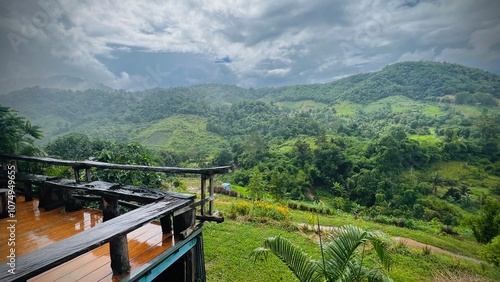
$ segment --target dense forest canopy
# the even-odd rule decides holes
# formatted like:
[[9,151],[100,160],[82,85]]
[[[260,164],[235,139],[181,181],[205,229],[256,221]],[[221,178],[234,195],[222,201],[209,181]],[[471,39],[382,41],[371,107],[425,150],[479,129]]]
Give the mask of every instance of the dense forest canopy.
[[[355,75],[331,83],[255,89],[212,84],[164,89],[159,88],[137,92],[100,90],[70,91],[35,87],[0,95],[1,104],[16,109],[44,131],[46,138],[40,144],[49,155],[74,159],[85,159],[92,156],[102,160],[125,162],[127,158],[137,162],[173,166],[198,166],[235,164],[239,169],[226,180],[246,187],[255,198],[268,197],[277,200],[307,200],[313,194],[327,195],[329,204],[336,209],[352,212],[361,212],[373,216],[392,216],[426,221],[437,220],[448,225],[456,225],[465,219],[468,212],[479,212],[487,196],[500,195],[500,111],[497,104],[500,94],[500,76],[480,70],[449,63],[421,62],[402,62],[388,66],[377,72]],[[31,133],[30,125],[3,107],[3,115],[19,123],[19,134]],[[461,173],[467,172],[466,178],[447,174],[450,167]],[[147,183],[157,183],[162,179],[147,176]],[[137,177],[122,176],[137,183]]]

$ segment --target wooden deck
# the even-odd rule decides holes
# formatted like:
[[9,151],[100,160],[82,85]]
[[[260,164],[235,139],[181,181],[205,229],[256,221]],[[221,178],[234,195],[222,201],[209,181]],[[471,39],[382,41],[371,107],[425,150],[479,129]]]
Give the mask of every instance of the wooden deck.
[[[38,210],[38,200],[34,198],[33,202],[25,202],[23,196],[18,196],[17,200],[15,221],[16,219],[16,257],[19,257],[96,226],[102,222],[102,213],[97,210],[87,209],[65,213],[61,207],[50,211]],[[106,244],[37,276],[27,281],[119,281],[124,275],[119,277],[113,276],[110,264],[109,245]],[[130,260],[132,271],[136,270],[149,261],[175,244],[173,236],[169,234],[163,235],[160,223],[152,222],[133,231],[127,235]],[[7,242],[9,236],[8,232],[0,232],[0,264],[6,263],[9,249]],[[8,224],[8,218],[0,219],[0,230],[7,230]]]

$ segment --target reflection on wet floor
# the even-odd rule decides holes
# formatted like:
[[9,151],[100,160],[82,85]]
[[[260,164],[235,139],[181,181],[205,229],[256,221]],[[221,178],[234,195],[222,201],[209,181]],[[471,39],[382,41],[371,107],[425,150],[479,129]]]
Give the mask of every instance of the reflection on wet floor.
[[[62,207],[49,211],[39,210],[37,198],[30,202],[24,202],[24,197],[17,197],[16,216],[16,253],[18,257],[38,249],[49,246],[55,242],[59,241],[94,227],[102,222],[102,214],[99,210],[87,209],[66,213]],[[110,265],[109,250],[108,244],[104,245],[39,275],[28,281],[111,281],[116,280],[120,277],[113,277]],[[143,226],[127,235],[129,246],[129,256],[131,264],[133,270],[143,265],[173,245],[175,240],[171,234],[162,235],[161,226],[157,223],[153,222]],[[6,262],[6,256],[9,249],[7,242],[9,235],[5,232],[0,232],[0,263]],[[0,219],[0,230],[4,230],[8,227],[7,219]]]

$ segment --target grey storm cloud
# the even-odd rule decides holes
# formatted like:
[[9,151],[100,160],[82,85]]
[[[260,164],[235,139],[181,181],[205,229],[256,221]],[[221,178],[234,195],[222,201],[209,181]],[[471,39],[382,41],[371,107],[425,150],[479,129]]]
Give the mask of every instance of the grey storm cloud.
[[266,1],[262,0],[246,1],[146,1],[52,0],[26,1],[4,0],[0,5],[0,59],[4,62],[0,70],[0,80],[59,75],[69,75],[99,82],[115,88],[138,89],[159,86],[163,87],[215,82],[257,87],[326,82],[352,74],[377,70],[388,64],[406,60],[429,60],[455,62],[500,73],[500,18],[496,15],[500,9],[500,2],[493,0],[463,1],[443,0],[422,1],[414,0],[388,0],[340,1],[324,0]]

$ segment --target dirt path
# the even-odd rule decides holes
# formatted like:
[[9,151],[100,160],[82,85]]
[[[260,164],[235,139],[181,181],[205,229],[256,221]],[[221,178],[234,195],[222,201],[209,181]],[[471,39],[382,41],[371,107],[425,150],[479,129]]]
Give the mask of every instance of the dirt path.
[[[468,257],[448,251],[435,246],[430,245],[419,242],[409,238],[401,237],[391,237],[396,241],[405,243],[408,247],[419,248],[421,249],[426,247],[426,246],[430,248],[432,252],[440,253],[441,254],[445,254],[453,257],[470,261],[480,264],[482,263],[487,264],[489,263],[474,258]],[[339,227],[327,226],[319,226],[322,231],[330,232],[334,231]],[[304,228],[306,225],[308,229],[317,229],[317,226],[312,226],[308,224],[302,223],[298,223],[298,228]]]
[[430,248],[432,252],[449,255],[457,258],[467,260],[480,264],[482,263],[487,264],[489,263],[474,258],[468,257],[461,255],[442,249],[438,247],[422,243],[409,238],[401,237],[392,237],[395,241],[402,242],[406,244],[407,246],[421,249],[426,247]]

